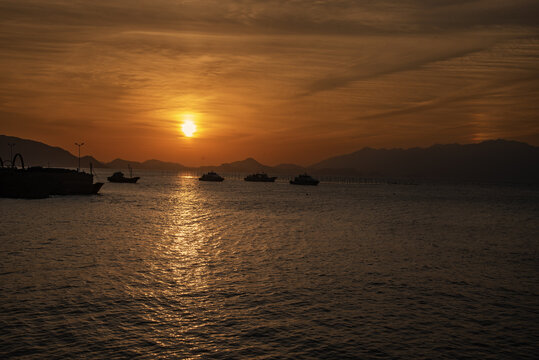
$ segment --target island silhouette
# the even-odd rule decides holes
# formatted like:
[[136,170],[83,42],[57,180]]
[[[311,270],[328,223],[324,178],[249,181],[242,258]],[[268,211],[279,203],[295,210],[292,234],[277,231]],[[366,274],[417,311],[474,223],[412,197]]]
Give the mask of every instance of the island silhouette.
[[[440,179],[449,180],[472,180],[498,182],[539,183],[539,147],[516,141],[498,139],[472,144],[457,144],[435,145],[425,148],[395,149],[374,149],[366,147],[353,153],[332,157],[306,167],[293,164],[282,164],[274,166],[265,165],[252,158],[213,166],[188,167],[179,163],[167,162],[153,159],[142,162],[120,159],[116,159],[110,162],[102,162],[90,156],[81,157],[81,167],[89,168],[91,163],[94,168],[122,169],[130,166],[137,170],[194,171],[205,172],[214,170],[223,173],[243,173],[262,172],[274,174],[289,175],[306,172],[316,175],[330,175],[389,178]],[[0,156],[4,160],[9,160],[9,144],[16,144],[17,152],[23,154],[27,165],[49,167],[77,167],[78,157],[66,150],[37,141],[4,135],[0,135]]]

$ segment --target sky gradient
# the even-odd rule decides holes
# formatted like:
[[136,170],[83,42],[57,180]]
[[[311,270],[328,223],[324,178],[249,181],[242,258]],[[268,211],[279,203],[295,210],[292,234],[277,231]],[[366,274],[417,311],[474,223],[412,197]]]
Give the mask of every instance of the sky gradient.
[[[195,166],[233,161],[252,156],[266,164],[293,163],[308,165],[328,157],[351,152],[367,146],[378,148],[427,146],[437,143],[467,143],[499,138],[518,140],[539,146],[539,2],[532,0],[386,0],[377,1],[187,0],[91,1],[3,0],[0,4],[0,133],[41,141],[76,152],[75,142],[85,141],[82,151],[106,162],[119,157],[139,161],[153,158]],[[189,117],[198,125],[194,138],[184,137],[179,127]]]

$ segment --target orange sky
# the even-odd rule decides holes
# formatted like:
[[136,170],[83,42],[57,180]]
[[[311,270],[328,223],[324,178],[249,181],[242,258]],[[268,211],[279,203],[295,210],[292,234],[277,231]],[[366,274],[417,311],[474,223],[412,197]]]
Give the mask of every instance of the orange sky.
[[[307,165],[335,155],[351,152],[364,147],[409,147],[458,142],[466,143],[495,138],[513,139],[539,145],[539,3],[534,0],[478,0],[290,1],[278,0],[210,1],[142,0],[138,1],[4,0],[0,3],[0,133],[42,141],[75,152],[75,141],[85,141],[83,152],[106,162],[118,157],[138,161],[154,158],[192,166],[223,163],[253,157],[265,164],[293,163]],[[184,115],[190,115],[198,129],[193,138],[185,138],[179,129]]]

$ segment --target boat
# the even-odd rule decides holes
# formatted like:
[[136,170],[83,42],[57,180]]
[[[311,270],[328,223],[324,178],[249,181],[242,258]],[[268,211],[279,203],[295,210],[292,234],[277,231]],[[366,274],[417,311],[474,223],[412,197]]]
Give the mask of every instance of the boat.
[[209,181],[220,182],[224,180],[224,178],[212,171],[202,175],[199,179],[201,181]]
[[275,181],[277,177],[270,177],[265,173],[255,173],[257,174],[252,174],[245,177],[244,179],[245,181],[258,182],[273,182]]
[[116,172],[111,176],[107,177],[107,178],[109,182],[120,183],[135,183],[141,178],[139,177],[133,177],[132,174],[132,169],[129,164],[128,167],[130,173],[130,177],[125,177],[123,173],[120,171]]
[[294,178],[294,180],[290,180],[290,184],[299,185],[318,185],[319,181],[319,180],[312,178],[310,175],[306,174],[300,174],[300,175]]
[[125,177],[123,173],[121,172],[116,172],[111,176],[107,177],[107,178],[109,182],[122,183],[136,183],[139,179],[141,177]]
[[[10,167],[0,167],[0,197],[9,198],[26,198],[31,199],[46,198],[52,195],[92,195],[97,194],[103,185],[101,182],[93,183],[93,174],[64,168],[44,168],[40,166],[29,167],[25,168],[22,155],[16,153]],[[22,167],[18,168],[14,165],[17,157],[20,159]]]

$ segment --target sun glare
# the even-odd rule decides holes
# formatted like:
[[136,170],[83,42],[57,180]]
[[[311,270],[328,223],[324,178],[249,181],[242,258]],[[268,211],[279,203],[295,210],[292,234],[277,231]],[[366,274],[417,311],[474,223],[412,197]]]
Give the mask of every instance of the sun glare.
[[182,125],[181,127],[182,131],[186,137],[192,137],[193,135],[196,131],[196,126],[192,120],[185,120]]

